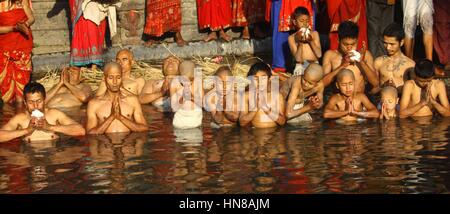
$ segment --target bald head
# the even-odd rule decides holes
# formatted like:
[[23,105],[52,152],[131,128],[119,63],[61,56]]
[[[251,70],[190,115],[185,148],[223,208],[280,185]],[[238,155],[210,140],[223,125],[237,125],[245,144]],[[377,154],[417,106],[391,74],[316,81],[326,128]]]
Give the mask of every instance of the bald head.
[[311,63],[306,69],[304,73],[304,76],[308,81],[313,82],[318,82],[323,79],[324,73],[322,68],[319,64],[315,63]]
[[349,77],[353,80],[355,80],[355,76],[353,72],[351,70],[347,69],[344,69],[342,70],[338,73],[336,78],[338,83],[339,82],[342,81],[343,78],[345,77]]
[[124,55],[130,57],[132,60],[134,57],[134,56],[132,52],[128,49],[122,49],[116,54],[116,58],[121,55]]
[[398,92],[396,88],[392,86],[385,86],[381,91],[381,95],[384,96],[390,96],[396,98],[398,97]]
[[126,49],[121,49],[116,55],[116,61],[122,68],[122,72],[127,75],[128,74],[131,72],[132,66],[134,62],[134,58],[133,54],[130,50]]
[[194,76],[195,63],[189,60],[187,60],[182,62],[181,62],[179,66],[180,75],[185,76],[192,79]]
[[122,68],[121,68],[120,64],[119,64],[115,62],[110,62],[106,64],[104,68],[104,76],[106,76],[111,72],[117,72],[117,71],[121,73],[122,72]]
[[122,84],[122,70],[121,66],[117,63],[113,62],[107,63],[104,69],[104,78],[106,85],[107,89],[111,92],[115,93],[118,92]]

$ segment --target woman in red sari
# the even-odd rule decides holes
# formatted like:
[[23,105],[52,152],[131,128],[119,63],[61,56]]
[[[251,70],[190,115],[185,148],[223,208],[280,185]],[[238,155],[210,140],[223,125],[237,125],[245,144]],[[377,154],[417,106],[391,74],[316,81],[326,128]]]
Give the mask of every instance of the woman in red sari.
[[106,19],[102,20],[99,25],[96,24],[92,21],[84,18],[82,8],[82,4],[84,0],[69,0],[69,4],[71,12],[72,30],[71,55],[70,53],[70,65],[79,67],[92,65],[94,69],[97,65],[102,66],[103,64],[103,48],[105,39],[106,25]]
[[23,87],[29,82],[32,69],[31,64],[31,54],[33,45],[30,27],[34,22],[34,17],[31,9],[29,0],[0,0],[0,78],[2,101],[10,103],[14,101],[20,106],[23,102]]
[[220,37],[227,42],[232,40],[231,36],[227,35],[224,30],[232,25],[231,0],[197,0],[197,5],[198,23],[200,29],[209,29],[210,31],[208,35],[204,40],[206,42],[217,39],[217,31]]

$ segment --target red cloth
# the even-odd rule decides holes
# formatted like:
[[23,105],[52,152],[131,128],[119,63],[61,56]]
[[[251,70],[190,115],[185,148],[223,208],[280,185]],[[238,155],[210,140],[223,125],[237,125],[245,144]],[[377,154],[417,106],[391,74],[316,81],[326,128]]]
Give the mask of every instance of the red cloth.
[[[313,10],[311,0],[282,0],[282,7],[280,12],[279,23],[279,27],[278,29],[280,32],[284,32],[288,31],[295,30],[295,26],[293,24],[292,19],[292,15],[296,8],[299,7],[305,7],[309,12],[312,17],[313,15]],[[266,0],[266,16],[265,14],[266,21],[270,22],[271,18],[271,12],[272,0]],[[310,26],[312,27],[312,23],[313,19],[311,18]]]
[[331,22],[330,37],[330,49],[338,49],[338,35],[337,31],[339,24],[345,21],[349,20],[355,22],[359,27],[358,48],[362,48],[362,43],[365,42],[367,46],[367,27],[366,8],[366,4],[364,0],[327,0],[328,14]]
[[81,14],[82,14],[81,7],[82,0],[69,0],[69,3],[71,11],[71,17],[73,29],[71,47],[71,55],[70,64],[76,66],[85,66],[91,64],[103,65],[103,50],[105,38],[106,28],[106,20],[101,21],[100,25],[97,25],[93,22],[84,18]]
[[[33,44],[32,36],[25,36],[21,33],[17,32],[12,32],[4,34],[0,34],[0,78],[2,98],[4,102],[12,102],[17,97],[23,97],[23,87],[29,82],[32,69],[31,62],[31,55]],[[0,12],[0,26],[14,26],[19,22],[28,20],[25,11],[21,8],[15,9],[5,12]]]
[[203,29],[210,28],[211,31],[215,31],[226,28],[231,26],[232,22],[231,0],[197,0],[197,9],[199,29]]
[[257,0],[233,0],[232,3],[232,16],[233,26],[240,27],[246,26],[264,21],[265,11],[265,1]]
[[433,40],[434,48],[439,58],[439,60],[443,65],[450,62],[450,31],[450,0],[433,0],[435,12],[434,15],[434,33]]
[[177,32],[181,31],[181,22],[182,18],[181,13],[181,0],[147,0],[146,11],[146,22],[145,24],[144,33],[153,36],[158,37],[162,36],[165,32]]

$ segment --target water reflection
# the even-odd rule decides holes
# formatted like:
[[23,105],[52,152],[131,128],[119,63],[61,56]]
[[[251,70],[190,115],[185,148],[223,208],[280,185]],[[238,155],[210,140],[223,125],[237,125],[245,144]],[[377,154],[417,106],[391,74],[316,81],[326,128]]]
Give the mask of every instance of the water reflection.
[[[340,125],[330,121],[316,120],[309,124],[267,129],[228,127],[220,129],[211,129],[208,124],[212,121],[209,115],[205,114],[203,127],[189,130],[176,130],[171,125],[172,114],[161,112],[147,105],[143,110],[151,117],[147,118],[151,128],[149,133],[113,134],[86,137],[77,139],[64,137],[54,142],[24,143],[19,140],[0,145],[0,193],[205,193],[447,193],[450,185],[449,140],[450,119],[434,118],[414,118],[396,121],[372,122],[350,125]],[[13,113],[3,110],[1,122],[5,122]],[[83,114],[78,111],[68,113],[83,122],[86,118],[77,116]]]

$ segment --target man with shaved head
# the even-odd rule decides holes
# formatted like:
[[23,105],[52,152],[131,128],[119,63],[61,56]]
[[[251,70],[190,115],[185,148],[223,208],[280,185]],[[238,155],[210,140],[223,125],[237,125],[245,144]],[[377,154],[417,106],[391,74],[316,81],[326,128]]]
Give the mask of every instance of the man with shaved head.
[[[140,96],[145,84],[145,80],[142,78],[136,78],[132,76],[131,72],[133,64],[135,63],[133,54],[130,50],[126,49],[121,49],[116,55],[116,63],[118,63],[121,67],[123,73],[122,76],[122,87],[121,89],[125,91],[127,93],[132,94],[138,96]],[[100,96],[104,94],[106,91],[106,86],[104,81],[102,81],[97,91],[96,96]]]
[[201,126],[202,122],[203,114],[202,110],[203,102],[203,97],[204,93],[202,85],[202,81],[201,77],[195,81],[194,80],[195,68],[196,66],[194,62],[188,60],[182,62],[179,67],[180,77],[173,80],[170,86],[171,107],[174,112],[173,126],[176,128],[183,129],[195,128]]
[[104,80],[106,89],[105,93],[93,99],[88,103],[87,112],[87,130],[89,134],[98,134],[122,132],[143,132],[148,130],[147,123],[143,115],[140,103],[137,96],[130,94],[120,92],[123,85],[122,70],[122,66],[114,62],[106,64],[104,71]]
[[353,121],[359,121],[359,119],[372,118],[379,118],[379,113],[375,105],[371,103],[365,94],[357,91],[355,81],[355,75],[352,70],[347,69],[343,68],[337,75],[336,78],[337,80],[336,85],[339,91],[339,93],[333,95],[325,107],[323,114],[324,118],[331,119],[339,119],[338,121],[346,122]]
[[170,84],[174,77],[179,76],[179,66],[181,62],[177,57],[171,55],[171,56],[167,57],[163,62],[163,66],[162,70],[164,75],[164,79],[156,80],[150,80],[146,81],[145,85],[139,97],[141,104],[147,104],[151,103],[158,107],[162,107],[167,110],[170,106],[169,88]]
[[307,121],[312,121],[312,119],[308,112],[310,112],[320,108],[323,103],[323,96],[324,86],[322,81],[323,75],[323,69],[319,64],[313,63],[308,66],[303,75],[295,77],[291,77],[295,79],[293,79],[292,87],[289,94],[286,107],[286,116],[288,120],[287,123],[297,123]]

